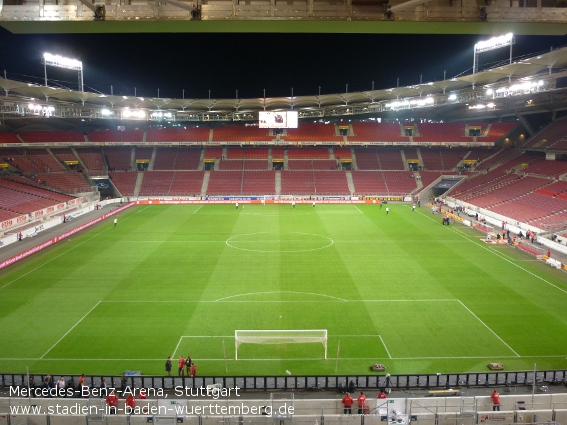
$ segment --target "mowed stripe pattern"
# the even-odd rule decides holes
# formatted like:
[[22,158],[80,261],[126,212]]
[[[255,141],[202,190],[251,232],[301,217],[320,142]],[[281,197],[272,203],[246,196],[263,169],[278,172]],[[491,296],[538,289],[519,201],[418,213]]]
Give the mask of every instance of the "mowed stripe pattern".
[[[287,368],[295,374],[333,374],[338,355],[338,373],[365,374],[372,362],[386,363],[390,373],[430,373],[485,370],[488,361],[502,361],[508,369],[529,369],[536,360],[539,368],[563,368],[567,349],[566,278],[559,272],[534,262],[506,247],[488,246],[480,241],[480,235],[462,226],[444,227],[425,207],[413,212],[406,205],[390,205],[389,215],[377,205],[287,205],[240,205],[238,210],[232,205],[159,206],[137,207],[121,215],[116,229],[109,221],[0,273],[0,372],[21,372],[27,366],[37,372],[110,374],[133,368],[147,374],[162,374],[166,356],[191,355],[199,364],[199,375],[225,375],[224,354],[226,350],[229,374],[283,374]],[[234,361],[234,329],[328,329],[328,361],[323,360],[322,344],[241,345],[238,361]]]

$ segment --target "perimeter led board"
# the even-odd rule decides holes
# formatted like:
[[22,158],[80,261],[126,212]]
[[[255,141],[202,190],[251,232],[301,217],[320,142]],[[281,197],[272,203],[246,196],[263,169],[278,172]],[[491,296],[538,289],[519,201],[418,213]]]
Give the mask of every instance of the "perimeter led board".
[[298,128],[298,111],[282,111],[278,112],[264,111],[259,111],[259,128]]

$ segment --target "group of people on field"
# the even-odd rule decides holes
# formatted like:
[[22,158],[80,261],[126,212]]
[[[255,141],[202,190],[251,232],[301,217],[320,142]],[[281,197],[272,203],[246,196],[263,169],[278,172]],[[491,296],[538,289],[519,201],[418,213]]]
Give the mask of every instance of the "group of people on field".
[[[181,376],[195,377],[197,372],[197,368],[196,364],[192,360],[189,354],[186,359],[180,354],[178,361],[178,375]],[[168,375],[171,376],[172,365],[171,356],[169,356],[165,364],[165,369]]]

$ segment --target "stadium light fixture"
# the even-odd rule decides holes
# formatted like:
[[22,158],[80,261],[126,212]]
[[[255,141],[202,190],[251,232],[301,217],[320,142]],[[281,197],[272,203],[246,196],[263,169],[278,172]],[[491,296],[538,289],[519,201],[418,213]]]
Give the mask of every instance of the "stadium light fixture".
[[512,63],[512,46],[515,42],[515,39],[513,33],[509,33],[504,35],[492,38],[488,40],[482,41],[475,44],[474,48],[473,71],[473,75],[478,71],[478,55],[483,52],[486,52],[510,45],[510,63]]
[[44,53],[43,57],[44,71],[45,86],[47,87],[47,66],[50,66],[78,71],[78,81],[80,90],[82,93],[84,87],[83,84],[83,69],[82,62],[78,60],[69,58],[63,57],[59,55],[55,55],[50,53]]

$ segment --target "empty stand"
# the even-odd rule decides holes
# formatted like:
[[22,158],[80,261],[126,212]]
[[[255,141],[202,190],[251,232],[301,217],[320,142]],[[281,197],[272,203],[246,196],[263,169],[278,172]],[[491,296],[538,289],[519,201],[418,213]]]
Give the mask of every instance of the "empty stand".
[[72,143],[82,143],[85,141],[84,136],[82,132],[74,131],[32,131],[28,132],[23,132],[19,134],[20,138],[25,142],[30,143],[55,143],[59,142]]
[[121,194],[123,196],[130,196],[134,195],[135,186],[138,174],[138,172],[134,171],[127,171],[123,172],[112,172],[108,174],[114,185]]
[[304,171],[286,170],[281,172],[281,195],[313,195],[315,192],[314,171]]
[[108,161],[109,166],[111,170],[128,171],[132,169],[132,147],[104,147],[104,153]]
[[289,159],[328,159],[330,158],[329,154],[329,150],[326,148],[288,148],[287,151]]
[[291,170],[333,170],[337,168],[336,160],[293,160],[289,159],[288,162],[288,168]]
[[100,148],[76,148],[75,150],[89,171],[91,175],[96,175],[98,174],[103,175],[107,173],[107,166],[104,157]]
[[550,147],[567,136],[567,117],[562,119],[554,122],[549,125],[540,131],[536,134],[527,142],[522,146],[523,148],[532,147],[541,149],[545,149]]
[[0,143],[21,143],[21,141],[14,133],[8,132],[0,132]]
[[335,147],[334,149],[333,147],[333,152],[335,159],[348,159],[352,158],[351,148],[341,148]]
[[287,129],[287,134],[281,137],[287,141],[340,141],[344,139],[343,136],[335,136],[335,124],[329,124],[305,123],[300,123],[297,129]]
[[207,189],[207,195],[237,195],[241,194],[243,181],[243,171],[211,171]]
[[465,137],[465,123],[418,123],[420,124],[415,124],[419,132],[419,136],[414,136],[414,141],[423,142],[430,142],[434,143],[439,142],[471,142],[473,137],[467,136]]
[[561,161],[543,160],[524,169],[523,168],[522,173],[531,174],[554,177],[558,177],[562,175],[567,173],[567,161]]
[[242,195],[271,195],[275,194],[275,171],[253,171],[245,170],[243,178]]
[[243,126],[227,125],[229,126],[215,127],[213,130],[213,137],[212,141],[221,143],[224,142],[267,142],[275,138],[269,135],[269,129],[260,128],[255,126]]
[[320,195],[350,195],[350,191],[349,189],[345,171],[317,171],[313,173],[315,189],[315,194]]
[[488,130],[488,135],[485,137],[477,137],[477,142],[490,142],[490,143],[498,141],[515,128],[519,124],[516,122],[495,122],[490,124],[490,128]]
[[142,186],[139,193],[140,196],[200,196],[203,182],[204,171],[146,171],[143,175]]
[[352,122],[352,127],[354,135],[352,136],[348,136],[348,141],[367,142],[374,142],[378,141],[378,124],[375,122]]
[[210,135],[210,128],[205,126],[203,127],[173,128],[155,129],[147,130],[146,140],[149,142],[183,142],[192,143],[190,142],[199,143],[208,142]]

